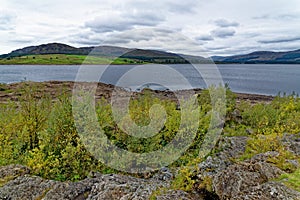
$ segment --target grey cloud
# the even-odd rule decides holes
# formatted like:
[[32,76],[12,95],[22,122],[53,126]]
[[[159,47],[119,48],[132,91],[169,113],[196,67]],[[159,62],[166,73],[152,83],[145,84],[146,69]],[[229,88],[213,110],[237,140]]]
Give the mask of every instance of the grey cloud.
[[142,11],[144,12],[134,12],[128,15],[123,14],[121,17],[126,20],[128,20],[129,24],[130,22],[132,26],[136,25],[147,26],[154,26],[158,24],[159,22],[164,21],[164,17],[161,15],[154,14],[157,12],[151,11],[147,11],[149,12]]
[[258,20],[263,19],[269,19],[270,17],[270,15],[268,14],[263,14],[265,15],[255,16],[251,18],[254,19],[260,19]]
[[218,46],[220,47],[216,46],[214,47],[208,47],[205,49],[210,50],[215,50],[213,51],[218,50],[224,50],[229,48],[230,47],[222,46]]
[[106,16],[102,17],[98,17],[93,20],[89,21],[85,23],[85,27],[90,29],[95,32],[101,33],[119,31],[123,31],[132,29],[135,26],[155,26],[159,24],[160,22],[164,21],[164,17],[160,15],[157,15],[156,12],[149,11],[147,12],[138,11],[136,12],[126,13],[119,15],[111,15],[110,17]]
[[300,37],[292,37],[290,38],[281,38],[266,40],[262,40],[258,41],[259,43],[266,44],[279,43],[283,43],[290,42],[299,41],[300,39]]
[[69,35],[68,40],[68,41],[72,43],[87,46],[85,45],[92,46],[99,45],[103,43],[103,39],[101,38],[97,38],[93,36],[95,36],[93,32],[87,31],[82,31],[82,32],[75,34]]
[[26,43],[30,43],[34,42],[34,39],[32,38],[17,38],[19,39],[14,39],[10,40],[10,42],[20,44],[18,43],[22,44]]
[[129,8],[128,10],[132,9],[133,8],[138,10],[142,10],[144,11],[149,9],[154,10],[157,12],[159,12],[163,13],[167,11],[168,12],[178,14],[192,14],[196,13],[199,2],[194,0],[187,0],[183,1],[179,0],[170,0],[158,1],[152,2],[154,1],[140,0],[132,0],[127,3],[127,8]]
[[225,28],[226,27],[238,27],[239,25],[239,23],[233,21],[229,21],[225,19],[219,19],[214,21],[215,25],[217,25],[217,26]]
[[279,14],[277,17],[278,19],[285,20],[299,19],[300,17],[299,15],[293,14]]
[[234,29],[229,29],[219,28],[221,29],[216,29],[212,31],[211,32],[212,36],[220,38],[225,38],[234,36],[236,32]]
[[17,17],[13,14],[2,12],[0,10],[0,30],[12,30],[15,24],[15,21]]
[[253,52],[259,50],[263,50],[256,46],[245,46],[239,47],[241,46],[235,46],[234,48],[231,46],[225,46],[223,47],[209,47],[207,48],[210,54],[210,55],[219,56],[227,56],[234,55],[245,54]]
[[260,16],[256,16],[251,19],[262,20],[281,20],[283,21],[288,20],[292,20],[299,19],[300,17],[300,15],[298,14],[284,13],[280,13],[282,14],[265,14]]
[[199,41],[212,41],[215,39],[210,35],[202,35],[195,38],[195,39]]
[[[24,42],[30,42],[23,34],[31,34],[35,40],[31,43],[45,43],[50,40],[60,42],[68,41],[80,45],[99,45],[105,42],[117,45],[124,44],[124,46],[144,48],[151,47],[182,51],[191,50],[195,46],[197,52],[199,47],[203,46],[218,47],[228,46],[230,49],[210,50],[227,54],[235,50],[239,53],[241,47],[254,46],[249,51],[262,49],[269,50],[280,48],[299,48],[300,41],[297,32],[300,16],[297,12],[297,0],[293,0],[287,4],[280,1],[273,2],[271,7],[268,3],[259,2],[259,10],[257,3],[248,1],[241,4],[233,0],[227,1],[213,0],[207,1],[183,0],[165,0],[156,2],[145,0],[128,0],[104,1],[100,0],[74,1],[39,1],[31,0],[25,4],[20,0],[11,0],[1,4],[0,12],[0,34],[4,41],[0,50],[4,52],[8,49],[5,45],[15,47],[17,42],[23,42],[19,39],[24,37]],[[190,37],[194,37],[198,45],[186,40],[171,32],[158,31],[147,33],[147,31],[129,32],[134,29],[145,28],[149,27],[167,27],[173,29],[175,33],[183,33]],[[209,30],[200,35],[198,28],[202,31]],[[232,7],[236,8],[234,12],[229,12]],[[10,34],[15,28],[16,34]],[[20,40],[10,41],[11,38]],[[72,3],[72,9],[65,9],[70,7]],[[12,15],[15,11],[16,18]],[[76,35],[73,33],[82,33]]]
[[125,39],[121,37],[119,38],[114,37],[112,38],[111,38],[107,40],[104,41],[104,44],[113,45],[117,45],[115,44],[121,45],[119,44],[125,45],[123,44],[128,44],[132,41],[137,41],[137,40],[133,38],[132,40],[128,38],[125,38]]
[[67,41],[74,44],[78,44],[84,46],[94,46],[101,45],[103,41],[101,40],[91,40],[80,38],[72,38]]
[[165,6],[167,6],[169,11],[175,13],[179,13],[186,14],[190,13],[191,14],[195,13],[195,9],[196,7],[197,1],[191,0],[187,0],[185,1],[178,1],[180,2],[171,1]]
[[86,22],[85,25],[86,28],[90,28],[92,31],[100,33],[110,32],[117,31],[121,31],[129,29],[132,27],[132,22],[127,22],[120,18],[121,19],[111,19],[110,21],[108,20],[103,20],[102,18],[98,17],[94,19],[94,20]]
[[163,36],[167,34],[172,34],[178,32],[180,32],[180,30],[173,29],[171,30],[172,29],[162,28],[155,28],[155,31],[157,35],[162,35]]
[[240,34],[246,38],[252,38],[256,37],[261,36],[261,33],[252,32],[248,32],[246,33]]
[[[89,39],[84,38],[88,38],[82,34],[76,36],[81,38],[72,37],[71,42],[83,45],[88,45],[89,41],[93,41],[92,38],[99,38],[99,40],[94,40],[95,42],[98,41],[102,43],[96,45],[102,45],[125,46],[131,48],[159,49],[161,50],[177,52],[189,54],[191,53],[196,54],[203,52],[205,51],[201,51],[201,45],[198,43],[184,36],[176,31],[160,28],[137,28],[135,29],[127,30],[120,32],[113,32],[104,34],[102,33],[88,32],[85,34],[90,34]],[[100,38],[104,38],[101,42]]]
[[131,42],[135,42],[148,41],[152,39],[154,37],[150,35],[142,35],[138,33],[136,33],[132,31],[127,31],[129,32],[125,32],[117,34],[112,34],[109,38],[104,41],[104,43],[113,44],[127,44]]
[[156,38],[160,38],[161,41],[169,41],[172,39],[166,36],[168,36],[174,34],[174,32],[169,30],[160,29],[154,28],[142,28],[140,29],[136,29],[125,31],[123,32],[110,34],[108,38],[105,41],[105,43],[113,44],[118,43],[124,44],[132,42],[140,42],[145,41],[143,42],[148,42]]
[[[126,30],[119,32],[113,32],[103,33],[91,31],[84,31],[77,34],[71,35],[69,37],[69,41],[73,43],[76,43],[84,45],[101,45],[105,44],[110,45],[124,45],[133,42],[149,41],[155,37],[154,33],[151,31],[146,30],[142,29],[132,29],[130,30]],[[157,34],[164,34],[162,30],[157,30]]]

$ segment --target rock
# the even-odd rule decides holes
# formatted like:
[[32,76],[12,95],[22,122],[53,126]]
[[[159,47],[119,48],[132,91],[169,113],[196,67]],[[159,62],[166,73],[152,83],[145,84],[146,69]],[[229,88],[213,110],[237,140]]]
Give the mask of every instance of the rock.
[[233,200],[255,200],[259,199],[266,200],[272,199],[273,200],[300,200],[300,193],[291,189],[287,187],[283,184],[278,182],[268,182],[261,185],[254,187],[250,188],[250,189],[231,198]]
[[249,160],[252,162],[268,162],[266,161],[270,158],[278,157],[280,154],[279,152],[275,151],[269,151],[267,152],[255,155]]
[[185,200],[202,200],[203,198],[197,195],[193,195],[188,193],[181,190],[169,190],[166,192],[163,193],[165,194],[161,194],[156,196],[156,200],[178,200],[176,199]]
[[[154,190],[155,190],[159,187],[168,187],[170,184],[170,179],[166,178],[162,180],[157,177],[147,179],[137,178],[129,176],[113,174],[109,175],[105,175],[97,173],[93,173],[93,177],[87,178],[78,182],[62,182],[50,180],[46,180],[39,177],[27,175],[28,174],[22,175],[29,170],[25,167],[21,166],[8,166],[0,168],[1,177],[12,176],[20,176],[18,177],[7,181],[0,189],[0,200],[15,200],[32,199],[55,200],[74,200],[72,199],[81,200],[97,200],[108,199],[112,200],[116,199],[120,199],[124,200],[129,199],[131,200],[148,199]],[[167,168],[162,170],[161,174],[170,175],[171,173]]]
[[110,175],[103,175],[99,174],[97,178],[99,183],[94,184],[88,197],[87,200],[99,200],[106,199],[115,200],[113,199],[120,200],[137,200],[148,199],[152,193],[156,188],[165,186],[169,186],[169,183],[164,182],[153,179],[141,179],[128,176],[112,174]]
[[85,200],[88,196],[94,184],[97,183],[97,179],[87,178],[82,181],[78,182],[62,182],[64,183],[58,182],[45,194],[43,200],[70,200],[74,199],[79,200]]
[[[54,200],[58,199],[67,200],[98,200],[107,199],[112,200],[116,199],[125,200],[140,200],[149,199],[152,193],[159,188],[167,188],[160,194],[155,197],[159,200],[191,199],[189,200],[214,199],[278,199],[282,200],[295,199],[299,199],[299,193],[278,182],[272,181],[284,172],[270,163],[268,163],[268,159],[273,157],[280,156],[278,152],[272,151],[256,155],[250,159],[243,162],[237,163],[236,159],[244,153],[248,137],[237,136],[239,137],[225,137],[221,139],[217,146],[217,153],[208,157],[205,161],[198,164],[198,170],[194,170],[198,183],[205,180],[207,175],[212,181],[213,190],[204,188],[204,190],[197,189],[197,184],[195,184],[195,190],[191,192],[186,192],[179,190],[174,190],[169,187],[176,171],[165,167],[160,170],[153,175],[142,178],[138,178],[127,175],[91,173],[90,177],[78,182],[62,182],[43,179],[39,177],[31,176],[29,168],[19,165],[11,165],[0,168],[0,200],[38,199],[49,200]],[[299,153],[299,139],[297,135],[288,135],[284,137],[283,142],[289,150],[296,154]],[[298,160],[286,160],[295,166],[299,167]]]
[[223,153],[227,154],[228,157],[234,158],[239,156],[244,153],[248,138],[249,137],[243,136],[236,136],[234,137],[225,137],[223,143],[222,141],[221,145],[222,143],[221,148],[223,148]]
[[110,175],[97,174],[94,178],[88,178],[78,182],[62,182],[47,180],[38,177],[30,176],[22,176],[10,181],[0,188],[0,199],[3,200],[35,199],[54,200],[74,200],[72,199],[81,200],[101,200],[106,199],[115,200],[123,199],[121,200],[131,199],[129,200],[149,199],[149,198],[153,191],[160,187],[169,186],[169,182],[165,181],[161,181],[154,179],[141,179],[128,176],[112,174]]
[[272,165],[264,162],[248,163],[247,162],[236,164],[229,167],[225,170],[219,173],[214,177],[213,182],[213,186],[216,193],[221,199],[230,199],[238,195],[243,194],[248,191],[265,183],[279,176],[284,172]]
[[296,134],[287,134],[283,137],[283,141],[282,139],[284,145],[286,146],[288,150],[295,154],[295,155],[300,156],[300,133]]
[[165,167],[163,167],[163,168],[159,170],[159,172],[153,177],[156,178],[159,180],[164,181],[169,181],[173,179],[174,177],[173,173],[171,172],[169,168]]
[[296,160],[286,160],[286,162],[290,163],[293,167],[298,168],[300,167],[299,162]]
[[242,117],[241,112],[237,109],[235,109],[231,114],[232,117],[234,121],[238,122],[239,123],[243,122],[242,121]]
[[212,157],[208,156],[206,160],[198,165],[199,170],[203,176],[211,176],[225,169],[229,166],[233,164],[232,160],[237,157],[244,153],[248,137],[241,136],[237,136],[235,137],[226,137],[222,139],[219,143],[217,148],[220,149],[220,152],[216,154]]
[[252,135],[254,132],[252,129],[248,128],[247,127],[246,132],[248,135]]
[[[289,199],[299,199],[299,192],[293,190],[278,182],[271,182],[284,172],[275,166],[268,162],[269,158],[273,158],[279,156],[279,152],[273,151],[258,154],[243,162],[235,163],[233,158],[238,158],[243,153],[244,153],[248,137],[225,137],[220,142],[218,146],[220,152],[206,158],[206,160],[198,165],[200,173],[197,175],[200,181],[202,176],[210,176],[213,180],[213,189],[220,199],[245,199],[249,200],[260,199],[278,199],[282,200]],[[300,140],[298,135],[288,135],[284,138],[283,142],[292,153],[299,155]],[[299,167],[297,160],[286,160],[296,167]]]
[[3,200],[15,200],[34,199],[42,199],[45,195],[56,183],[55,181],[47,180],[45,180],[39,177],[29,176],[24,175],[26,176],[21,176],[11,181],[10,181],[2,187],[0,189],[0,199]]
[[6,166],[0,167],[0,179],[5,179],[5,178],[9,179],[10,178],[12,179],[22,175],[28,174],[30,173],[30,169],[24,166],[20,165],[10,165]]

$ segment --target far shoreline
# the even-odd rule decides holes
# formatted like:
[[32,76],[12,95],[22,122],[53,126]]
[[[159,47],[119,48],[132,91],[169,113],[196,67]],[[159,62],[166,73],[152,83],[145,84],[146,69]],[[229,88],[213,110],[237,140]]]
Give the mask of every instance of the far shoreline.
[[53,64],[45,63],[47,64],[43,63],[0,63],[0,66],[7,66],[11,65],[22,66],[39,65],[46,66],[58,66],[56,65],[65,66],[72,66],[89,65],[93,66],[98,65],[121,65],[119,66],[126,65],[143,65],[152,64],[171,65],[190,64],[194,64],[213,65],[211,64],[220,65],[300,65],[300,63],[287,63],[289,62],[283,63],[226,63],[211,62],[205,63],[149,63],[146,62],[142,63],[74,63],[61,63],[63,64],[57,63],[51,63]]

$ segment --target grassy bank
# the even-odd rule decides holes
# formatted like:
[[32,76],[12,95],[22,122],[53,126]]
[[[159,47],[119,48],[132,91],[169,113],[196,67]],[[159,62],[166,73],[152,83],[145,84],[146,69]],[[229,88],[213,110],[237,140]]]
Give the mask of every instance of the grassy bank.
[[[60,91],[60,95],[54,101],[48,93],[42,92],[30,85],[24,84],[23,87],[17,87],[18,93],[16,101],[10,101],[0,104],[0,165],[6,165],[14,163],[22,164],[30,167],[34,174],[50,179],[75,181],[86,177],[90,171],[99,171],[103,173],[119,173],[95,159],[85,148],[78,135],[73,116],[70,98],[70,92]],[[269,151],[279,151],[279,156],[268,161],[288,173],[282,178],[288,186],[297,188],[300,184],[297,180],[299,169],[286,160],[296,160],[300,161],[300,157],[288,151],[282,141],[283,136],[300,133],[300,99],[295,96],[276,97],[272,102],[251,103],[244,101],[237,104],[235,95],[228,89],[226,107],[227,114],[223,132],[223,136],[232,136],[243,135],[249,137],[245,153],[239,159],[244,160],[257,154]],[[104,97],[96,102],[96,114],[100,125],[114,145],[131,152],[144,153],[160,149],[167,145],[175,136],[179,130],[182,114],[175,102],[167,99],[161,99],[151,93],[145,92],[130,101],[130,111],[124,118],[131,119],[139,125],[144,126],[150,123],[149,110],[153,104],[159,104],[166,110],[167,118],[164,126],[160,132],[152,137],[138,139],[126,134],[114,120],[111,106]],[[198,101],[201,106],[188,114],[190,116],[197,114],[199,118],[199,124],[195,139],[189,149],[175,162],[168,167],[178,167],[182,168],[174,181],[174,187],[188,191],[196,187],[192,172],[199,162],[198,153],[204,137],[207,133],[210,124],[212,107],[208,90],[203,90],[198,97]],[[1,88],[5,93],[6,88],[4,84]],[[17,92],[10,88],[9,93]],[[207,180],[208,184],[208,188],[211,180]],[[191,127],[186,127],[187,132]],[[126,126],[126,121],[122,124]]]
[[47,54],[45,55],[31,55],[16,57],[0,59],[0,65],[72,65],[91,64],[139,64],[144,63],[141,61],[124,58],[116,58],[116,59],[108,57],[92,56],[78,55],[56,54]]

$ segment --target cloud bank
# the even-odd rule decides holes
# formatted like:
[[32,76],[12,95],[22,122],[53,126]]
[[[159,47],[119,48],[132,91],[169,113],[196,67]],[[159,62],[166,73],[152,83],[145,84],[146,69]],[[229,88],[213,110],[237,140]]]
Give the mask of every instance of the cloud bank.
[[165,0],[154,2],[143,0],[117,0],[113,1],[93,0],[82,1],[76,0],[69,0],[63,1],[53,0],[38,1],[30,0],[25,3],[20,0],[0,0],[0,36],[2,40],[0,48],[0,53],[7,53],[17,48],[51,42],[60,42],[69,44],[74,46],[111,45],[130,47],[162,49],[170,51],[189,52],[197,55],[205,51],[210,55],[227,55],[245,53],[262,50],[284,51],[300,48],[300,2],[296,0],[290,0],[287,4],[285,0],[248,1],[244,0],[238,1],[232,0],[224,1],[220,0],[204,1],[188,0],[184,1],[174,0]]

